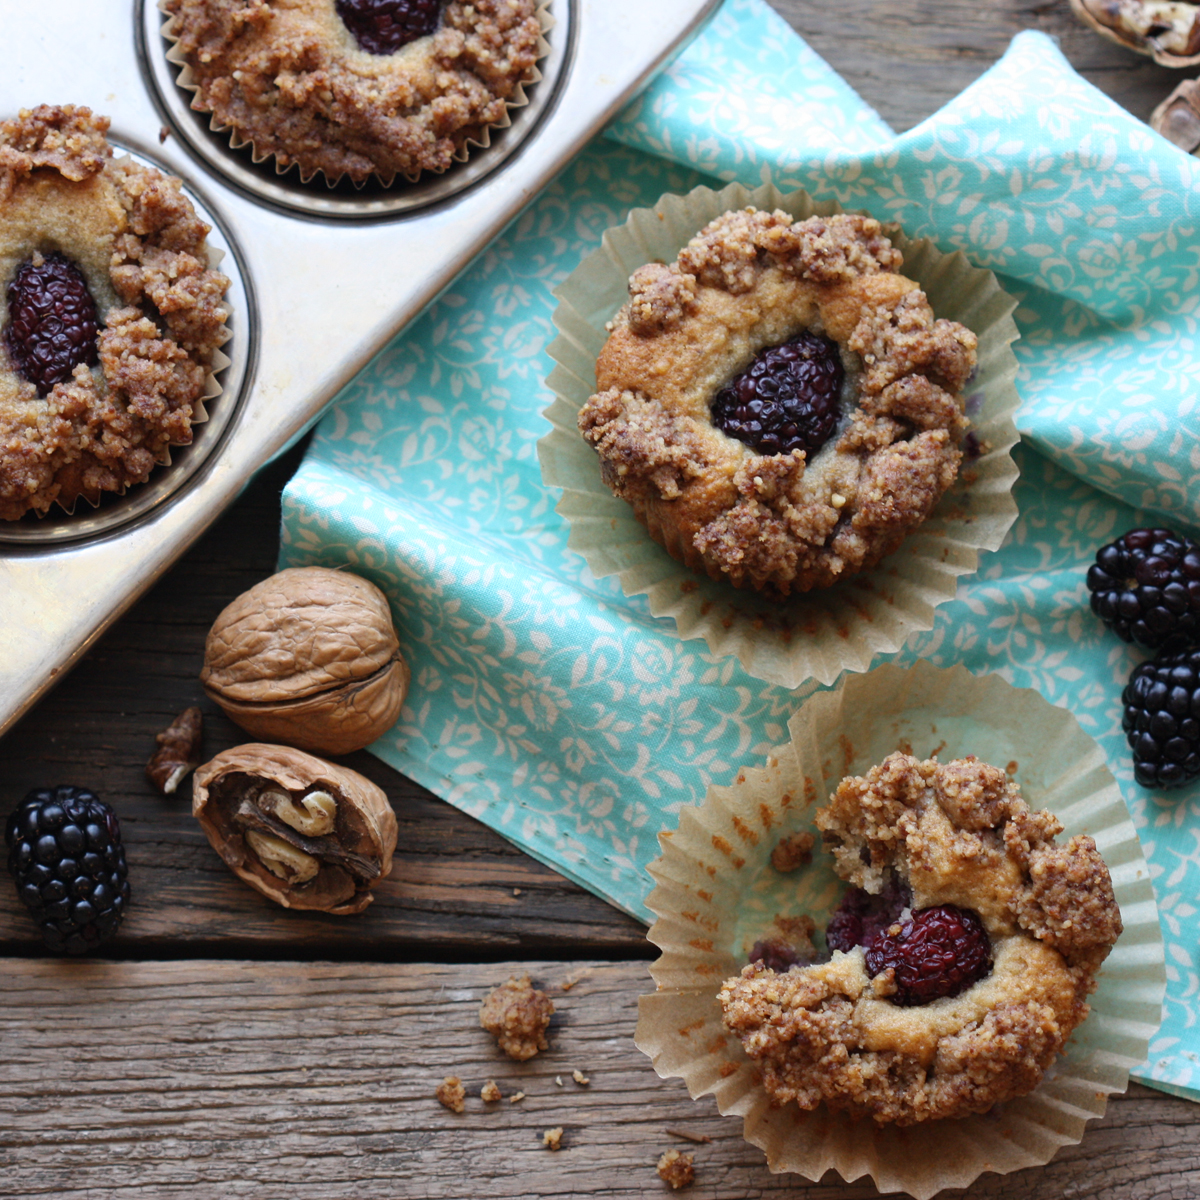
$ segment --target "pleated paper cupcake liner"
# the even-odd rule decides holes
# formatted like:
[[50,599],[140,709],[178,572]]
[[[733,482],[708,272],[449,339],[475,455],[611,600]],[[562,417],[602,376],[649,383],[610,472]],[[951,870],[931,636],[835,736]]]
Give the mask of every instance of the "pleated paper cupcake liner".
[[1017,408],[1014,300],[1001,289],[993,273],[973,267],[961,252],[946,256],[927,240],[912,242],[888,226],[887,233],[904,255],[903,273],[923,287],[937,316],[959,321],[978,335],[978,368],[966,391],[969,420],[985,452],[962,468],[959,479],[924,524],[909,533],[901,548],[873,568],[829,589],[797,595],[780,603],[690,571],[656,543],[625,502],[615,497],[601,480],[599,460],[577,430],[577,414],[596,389],[595,363],[607,337],[605,325],[626,301],[629,275],[645,262],[671,262],[691,237],[719,214],[738,208],[782,209],[798,219],[844,211],[833,203],[816,203],[805,191],[781,194],[772,184],[752,191],[736,183],[718,191],[700,187],[685,196],[667,194],[653,208],[633,210],[625,224],[608,230],[601,244],[558,289],[559,305],[554,318],[559,335],[547,351],[556,364],[547,382],[557,398],[545,414],[553,428],[538,446],[544,482],[564,491],[556,510],[570,523],[569,547],[582,555],[597,578],[616,574],[626,596],[646,594],[652,615],[672,618],[680,638],[702,638],[714,654],[736,656],[748,674],[790,688],[811,679],[830,684],[845,670],[865,671],[876,655],[897,652],[913,634],[932,628],[935,607],[955,597],[958,577],[976,570],[980,551],[998,549],[1018,513],[1010,492],[1018,474],[1010,452],[1018,437],[1013,418]]
[[[713,1095],[721,1113],[743,1117],[745,1138],[765,1151],[771,1171],[792,1171],[816,1181],[831,1167],[849,1181],[868,1174],[883,1193],[900,1189],[921,1200],[947,1187],[965,1187],[985,1171],[1004,1173],[1047,1163],[1060,1147],[1081,1140],[1087,1120],[1104,1115],[1107,1095],[1123,1091],[1159,1025],[1165,984],[1163,943],[1148,868],[1128,813],[1101,751],[1069,712],[996,676],[974,677],[963,666],[944,670],[920,662],[911,668],[884,666],[868,674],[847,676],[838,689],[811,697],[789,722],[790,742],[771,752],[764,767],[740,771],[733,786],[711,788],[702,804],[682,809],[678,830],[660,836],[664,854],[649,869],[657,884],[646,902],[657,918],[648,935],[663,953],[650,970],[659,990],[640,999],[636,1041],[663,1078],[681,1077],[693,1097]],[[1090,1013],[1035,1091],[982,1114],[903,1129],[850,1118],[821,1106],[807,1113],[794,1104],[773,1105],[737,1037],[725,1028],[717,995],[723,981],[739,973],[755,940],[778,933],[775,916],[808,914],[823,929],[845,888],[824,852],[812,817],[846,774],[863,774],[896,749],[944,761],[969,754],[1009,770],[1031,807],[1051,809],[1066,827],[1062,838],[1090,833],[1110,870],[1125,929],[1099,973]],[[812,864],[788,875],[770,867],[770,854],[782,836],[805,830],[817,836]]]
[[[234,151],[248,148],[255,166],[274,159],[276,176],[283,176],[296,167],[295,163],[281,164],[272,150],[258,148],[252,139],[241,135],[233,126],[222,123],[199,99],[199,85],[190,66],[178,46],[178,39],[173,27],[175,18],[165,10],[164,0],[159,0],[158,7],[164,14],[163,35],[171,44],[166,52],[167,60],[178,69],[176,79],[177,85],[193,94],[192,110],[210,115],[209,130],[228,138]],[[505,111],[500,119],[480,126],[453,155],[454,162],[465,162],[472,154],[490,147],[492,133],[512,126],[512,111],[530,103],[525,89],[542,80],[542,74],[537,65],[551,50],[547,38],[555,23],[549,9],[554,0],[538,0],[535,13],[540,26],[536,62],[519,82],[513,94],[505,103]],[[308,185],[319,173],[331,189],[346,177],[344,173],[331,176],[322,169],[304,170],[299,168],[301,182]],[[389,177],[374,173],[369,177],[384,187],[391,187],[398,179],[415,184],[426,172],[418,171]],[[366,185],[364,179],[358,186]]]

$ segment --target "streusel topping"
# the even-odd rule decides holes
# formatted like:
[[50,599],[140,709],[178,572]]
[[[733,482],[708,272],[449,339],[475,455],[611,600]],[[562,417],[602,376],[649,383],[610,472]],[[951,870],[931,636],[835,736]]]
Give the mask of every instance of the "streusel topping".
[[[777,1101],[795,1100],[805,1110],[821,1104],[900,1125],[979,1112],[1033,1089],[1088,1011],[1086,997],[1095,987],[1095,974],[1123,928],[1109,873],[1090,836],[1076,835],[1061,847],[1054,840],[1063,827],[1050,812],[1031,810],[1004,772],[969,757],[944,764],[896,753],[862,777],[847,777],[816,818],[841,878],[872,895],[903,889],[909,904],[889,927],[871,929],[864,945],[834,951],[828,961],[779,972],[754,961],[719,993],[725,1021],[761,1069],[765,1089]],[[988,960],[969,986],[926,1002],[898,995],[906,929],[940,908],[972,917],[955,928],[986,930]],[[921,970],[952,969],[935,955],[922,960]],[[889,954],[875,953],[890,938]]]

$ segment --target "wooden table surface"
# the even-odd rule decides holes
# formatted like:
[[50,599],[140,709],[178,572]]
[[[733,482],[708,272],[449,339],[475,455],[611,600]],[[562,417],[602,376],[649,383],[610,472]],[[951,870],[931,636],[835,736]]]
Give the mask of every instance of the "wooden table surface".
[[[190,816],[188,800],[157,797],[142,778],[155,733],[188,704],[200,702],[207,720],[206,757],[247,739],[203,698],[197,680],[206,629],[223,606],[274,568],[281,487],[300,460],[298,450],[262,472],[235,506],[24,721],[0,741],[0,818],[31,788],[65,782],[91,787],[113,803],[122,819],[135,900],[119,937],[101,958],[81,962],[48,957],[11,886],[0,887],[0,1196],[289,1197],[330,1200],[406,1197],[656,1196],[668,1194],[653,1165],[671,1145],[696,1154],[695,1198],[777,1196],[846,1200],[877,1195],[871,1183],[771,1175],[759,1151],[742,1140],[740,1119],[719,1117],[711,1099],[692,1102],[678,1081],[661,1081],[632,1043],[638,995],[651,987],[646,966],[653,953],[640,926],[363,752],[345,761],[383,785],[397,812],[401,834],[394,869],[364,916],[342,919],[286,913],[240,883],[222,865]],[[1178,76],[1100,39],[1073,22],[1066,0],[771,0],[775,8],[898,129],[908,128],[937,109],[993,63],[1021,28],[1052,33],[1081,74],[1144,119]],[[964,1193],[976,1198],[1143,1200],[1200,1196],[1200,1107],[1135,1085],[1050,1165],[1004,1177],[985,1176]],[[512,972],[532,974],[556,999],[551,1050],[522,1065],[505,1060],[476,1023],[480,997]],[[460,1117],[436,1104],[433,1091],[445,1074],[459,1074],[474,1092]],[[490,1077],[525,1100],[485,1105],[477,1090]],[[541,1133],[554,1125],[565,1130],[560,1152],[544,1149]]]

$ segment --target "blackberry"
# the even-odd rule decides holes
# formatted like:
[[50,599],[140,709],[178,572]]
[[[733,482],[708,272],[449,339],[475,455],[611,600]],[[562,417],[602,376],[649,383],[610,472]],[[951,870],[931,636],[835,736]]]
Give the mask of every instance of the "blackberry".
[[712,401],[711,410],[713,423],[730,437],[736,438],[763,455],[787,454],[799,448],[810,458],[832,435],[839,419],[839,397],[845,373],[836,343],[823,336],[804,331],[784,344],[760,352],[747,369],[720,389]]
[[1189,538],[1166,529],[1135,529],[1099,550],[1086,578],[1092,609],[1120,638],[1153,649],[1200,640],[1200,545]]
[[31,791],[8,818],[5,835],[9,850],[8,865],[21,899],[38,922],[45,945],[52,951],[78,955],[98,946],[116,933],[130,900],[130,889],[118,820],[111,807],[87,789],[61,786]]
[[848,889],[826,928],[826,942],[829,949],[847,952],[857,946],[870,946],[878,936],[898,920],[903,910],[911,904],[911,893],[908,887],[890,873],[883,889],[877,897],[860,888],[854,887]]
[[78,364],[95,365],[98,361],[96,306],[79,267],[61,254],[36,255],[19,267],[7,290],[8,320],[3,332],[4,346],[15,372],[36,387],[39,398],[47,396],[57,384],[69,380]]
[[980,919],[973,911],[950,905],[941,905],[918,910],[906,921],[900,922],[883,932],[865,951],[866,971],[873,977],[890,968],[894,970],[895,991],[890,998],[897,1006],[915,1006],[958,995],[988,974],[992,968],[991,944]]
[[1135,667],[1122,694],[1124,707],[1123,726],[1133,753],[1135,778],[1143,787],[1167,789],[1181,786],[1200,775],[1200,648],[1179,651],[1164,651],[1152,662],[1145,662]]
[[438,24],[440,0],[336,0],[335,7],[337,13],[363,51],[377,55],[389,55],[411,42],[434,32]]

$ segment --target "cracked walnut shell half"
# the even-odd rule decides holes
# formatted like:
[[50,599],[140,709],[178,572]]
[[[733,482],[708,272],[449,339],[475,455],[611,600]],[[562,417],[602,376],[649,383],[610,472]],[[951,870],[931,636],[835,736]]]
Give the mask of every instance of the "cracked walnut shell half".
[[1181,68],[1200,63],[1200,5],[1179,0],[1071,0],[1071,8],[1080,21],[1102,36],[1130,50],[1150,56],[1162,67]]
[[397,838],[396,818],[383,790],[358,773],[288,747],[252,743],[226,750],[195,771],[192,812],[222,859],[241,879],[284,907],[348,915],[363,911],[373,899],[370,887],[389,874]]
[[285,569],[253,587],[220,612],[207,638],[201,681],[207,693],[236,724],[260,739],[285,742],[313,752],[341,755],[360,749],[381,736],[396,721],[407,693],[411,673],[400,651],[387,599],[376,586],[353,574],[321,567]]

